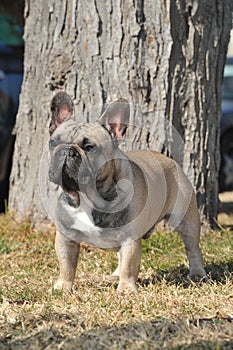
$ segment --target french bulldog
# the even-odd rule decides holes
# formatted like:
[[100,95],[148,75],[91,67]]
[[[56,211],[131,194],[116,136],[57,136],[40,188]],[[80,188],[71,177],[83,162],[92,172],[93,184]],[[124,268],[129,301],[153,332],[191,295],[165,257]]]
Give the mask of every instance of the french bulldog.
[[51,112],[52,116],[49,129],[50,135],[49,146],[51,157],[49,168],[49,180],[59,186],[62,190],[57,202],[56,213],[56,233],[55,248],[59,263],[60,274],[54,288],[71,291],[73,286],[80,247],[80,243],[90,244],[99,248],[117,251],[119,263],[113,275],[119,277],[118,291],[126,290],[137,291],[136,283],[139,271],[141,256],[141,241],[150,237],[157,223],[163,219],[167,220],[182,237],[188,258],[191,277],[205,279],[206,275],[199,247],[200,231],[200,219],[193,188],[187,177],[175,161],[158,152],[146,150],[123,152],[119,146],[119,142],[125,135],[130,115],[130,107],[126,100],[120,99],[110,104],[95,123],[79,123],[73,119],[73,103],[69,95],[64,92],[58,92],[51,101]]

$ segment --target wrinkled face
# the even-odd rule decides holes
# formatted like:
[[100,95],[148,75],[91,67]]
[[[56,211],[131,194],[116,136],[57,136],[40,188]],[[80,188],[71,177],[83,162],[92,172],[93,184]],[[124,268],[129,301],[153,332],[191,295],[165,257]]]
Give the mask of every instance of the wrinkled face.
[[130,110],[128,102],[123,99],[119,99],[108,106],[102,115],[98,118],[98,122],[81,124],[77,123],[73,118],[73,114],[74,106],[71,98],[65,91],[58,91],[51,101],[51,119],[49,127],[50,139],[49,144],[51,159],[49,174],[49,179],[56,184],[62,186],[63,190],[73,195],[79,191],[84,193],[90,198],[95,200],[97,195],[102,193],[102,198],[116,196],[116,191],[112,190],[110,196],[109,192],[112,186],[115,182],[115,162],[117,157],[117,142],[124,136],[129,120]]
[[[50,137],[49,145],[51,156],[51,160],[49,172],[49,179],[56,184],[61,185],[66,192],[74,192],[81,191],[88,186],[93,186],[100,173],[104,172],[106,167],[111,167],[112,154],[115,148],[114,140],[111,137],[108,131],[98,123],[79,124],[73,120],[69,119],[61,124]],[[108,172],[112,172],[110,168]]]

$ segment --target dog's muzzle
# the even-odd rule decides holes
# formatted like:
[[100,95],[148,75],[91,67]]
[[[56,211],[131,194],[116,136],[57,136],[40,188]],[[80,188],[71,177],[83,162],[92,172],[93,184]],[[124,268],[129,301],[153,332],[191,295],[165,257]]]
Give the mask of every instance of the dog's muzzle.
[[84,152],[78,146],[74,145],[60,145],[54,151],[49,172],[49,180],[63,187],[64,190],[68,190],[79,191],[81,186],[82,191],[86,191],[86,186],[93,182],[93,178],[90,167]]
[[57,156],[66,159],[64,160],[75,159],[73,158],[77,157],[77,150],[72,146],[65,146],[65,147],[61,149],[57,152]]
[[67,145],[65,146],[58,146],[58,148],[54,153],[52,158],[50,167],[49,172],[49,180],[56,183],[60,185],[62,185],[62,180],[65,172],[66,176],[71,176],[71,177],[75,176],[82,161],[81,156],[74,146]]

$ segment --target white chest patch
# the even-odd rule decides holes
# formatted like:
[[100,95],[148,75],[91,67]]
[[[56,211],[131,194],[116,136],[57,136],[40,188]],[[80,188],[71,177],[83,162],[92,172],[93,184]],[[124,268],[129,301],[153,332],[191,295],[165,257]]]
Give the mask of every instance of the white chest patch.
[[80,198],[80,204],[78,208],[75,208],[65,204],[65,208],[68,212],[73,221],[73,225],[70,227],[75,230],[80,231],[88,235],[98,234],[101,230],[100,228],[94,225],[93,220],[91,213],[91,208],[89,204],[88,206],[88,201],[85,197],[85,200],[81,195]]

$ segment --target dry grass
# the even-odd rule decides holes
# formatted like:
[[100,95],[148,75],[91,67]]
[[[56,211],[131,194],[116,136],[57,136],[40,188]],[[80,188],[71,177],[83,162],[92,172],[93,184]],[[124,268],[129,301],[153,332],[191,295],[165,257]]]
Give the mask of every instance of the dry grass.
[[211,278],[210,283],[200,285],[194,284],[188,280],[186,259],[182,243],[176,234],[158,233],[144,243],[142,261],[139,282],[139,293],[116,293],[116,281],[108,277],[116,265],[115,254],[97,250],[83,246],[77,273],[75,292],[71,295],[49,292],[58,272],[56,259],[53,246],[54,230],[44,233],[31,229],[29,223],[19,225],[8,215],[0,218],[0,349],[154,349],[233,349],[233,283],[232,279],[233,263],[232,251],[233,243],[232,231],[218,231],[202,236],[202,249],[208,272]]

